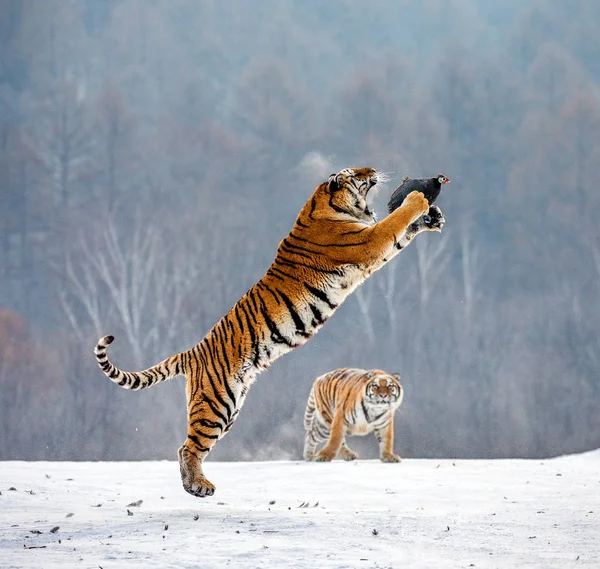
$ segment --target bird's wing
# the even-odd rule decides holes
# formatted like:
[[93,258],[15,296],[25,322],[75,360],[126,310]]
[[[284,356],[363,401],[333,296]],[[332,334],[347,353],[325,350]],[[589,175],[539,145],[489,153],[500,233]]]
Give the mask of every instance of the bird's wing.
[[411,192],[416,190],[420,192],[422,185],[421,179],[406,179],[401,185],[400,187],[405,195],[405,197]]

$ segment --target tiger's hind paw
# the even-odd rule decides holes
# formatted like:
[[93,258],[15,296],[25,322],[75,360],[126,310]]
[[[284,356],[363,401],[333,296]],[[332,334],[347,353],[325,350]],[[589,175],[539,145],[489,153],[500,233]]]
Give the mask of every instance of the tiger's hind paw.
[[359,456],[357,453],[349,449],[341,449],[339,454],[340,458],[341,458],[346,461],[351,461],[356,460]]
[[397,463],[401,462],[401,456],[390,453],[385,453],[387,454],[383,454],[380,458],[382,462],[387,463]]
[[193,496],[201,498],[214,495],[215,490],[215,486],[206,478],[202,472],[199,460],[183,445],[178,450],[178,454],[181,478],[184,490]]
[[205,477],[194,483],[188,485],[184,482],[183,486],[186,491],[190,494],[196,497],[202,498],[214,495],[215,490],[215,486],[209,481]]

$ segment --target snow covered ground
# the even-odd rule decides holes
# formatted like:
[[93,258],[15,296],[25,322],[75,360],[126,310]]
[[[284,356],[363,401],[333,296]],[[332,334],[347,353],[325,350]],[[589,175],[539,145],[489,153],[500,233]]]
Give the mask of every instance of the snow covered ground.
[[206,463],[206,474],[217,486],[216,496],[202,500],[186,495],[181,486],[176,462],[67,463],[63,462],[0,462],[0,568],[50,568],[62,567],[231,568],[460,568],[559,568],[600,567],[600,453],[595,452],[549,460],[405,460],[399,464],[383,464],[377,461],[318,463],[286,462],[238,463]]

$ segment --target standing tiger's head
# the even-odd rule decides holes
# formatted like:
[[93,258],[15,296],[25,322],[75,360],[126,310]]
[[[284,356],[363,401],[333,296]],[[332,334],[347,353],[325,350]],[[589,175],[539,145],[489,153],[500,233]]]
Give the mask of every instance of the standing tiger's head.
[[403,389],[399,381],[401,375],[397,373],[391,374],[369,372],[367,376],[369,380],[365,388],[365,398],[368,403],[372,405],[381,405],[398,407],[401,404],[403,396]]
[[338,213],[350,215],[365,222],[376,223],[376,215],[369,207],[367,203],[368,192],[385,180],[383,174],[371,168],[346,168],[337,173],[330,176],[327,182],[319,187],[328,201],[328,206]]

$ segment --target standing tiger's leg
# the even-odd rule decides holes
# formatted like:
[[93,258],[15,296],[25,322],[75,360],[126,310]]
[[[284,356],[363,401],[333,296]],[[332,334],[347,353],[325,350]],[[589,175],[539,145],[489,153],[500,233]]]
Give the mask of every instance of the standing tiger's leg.
[[315,416],[316,412],[316,406],[314,389],[311,389],[307,403],[304,418],[305,437],[303,453],[303,457],[306,461],[310,461],[314,459],[315,451],[317,443],[320,442],[317,432],[317,420]]
[[396,463],[401,461],[401,457],[393,453],[394,433],[394,420],[393,414],[387,426],[386,426],[381,429],[375,429],[375,435],[379,443],[380,451],[380,461],[387,463]]
[[184,489],[189,493],[197,497],[213,496],[216,487],[205,477],[202,468],[202,463],[214,445],[223,435],[227,431],[233,420],[227,425],[223,425],[223,416],[219,417],[213,410],[213,405],[209,404],[200,386],[200,378],[197,374],[194,382],[188,380],[186,387],[186,394],[188,402],[188,435],[186,441],[179,449],[178,454],[182,481]]
[[314,428],[310,429],[312,430],[306,432],[304,446],[303,456],[306,461],[310,461],[314,460],[315,454],[315,450],[317,445],[322,439],[319,437]]
[[305,460],[310,461],[315,460],[315,450],[317,445],[328,438],[330,434],[330,431],[324,420],[323,421],[317,411],[311,419],[310,425],[305,425],[305,429],[308,426],[305,437],[304,453],[303,454]]
[[329,439],[326,445],[316,454],[316,461],[321,462],[327,462],[333,460],[338,453],[342,445],[344,438],[344,413],[342,407],[338,406],[335,411],[330,431]]
[[351,450],[347,445],[345,438],[344,437],[339,453],[340,458],[346,461],[351,461],[356,459],[360,456],[356,452]]

